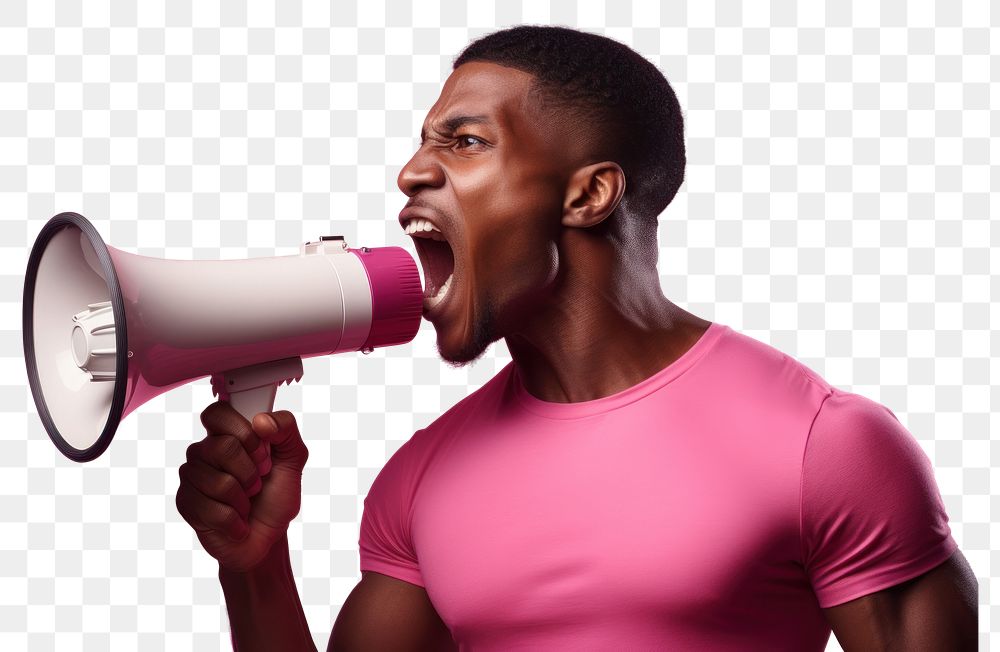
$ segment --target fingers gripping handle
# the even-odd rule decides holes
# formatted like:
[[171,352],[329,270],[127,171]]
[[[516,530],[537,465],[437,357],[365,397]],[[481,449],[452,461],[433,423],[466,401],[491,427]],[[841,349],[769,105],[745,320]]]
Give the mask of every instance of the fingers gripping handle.
[[[303,372],[301,357],[296,356],[238,368],[212,374],[211,379],[213,395],[218,395],[220,401],[229,402],[233,408],[250,422],[257,413],[273,411],[277,387],[282,384],[301,379]],[[270,442],[262,442],[266,452],[265,460],[258,462],[258,470],[261,476],[267,475],[271,469]],[[249,495],[255,495],[260,489]]]
[[257,413],[273,411],[277,387],[282,384],[300,380],[303,374],[302,359],[297,356],[220,372],[211,376],[213,396],[218,395],[220,400],[229,402],[233,408],[250,422]]

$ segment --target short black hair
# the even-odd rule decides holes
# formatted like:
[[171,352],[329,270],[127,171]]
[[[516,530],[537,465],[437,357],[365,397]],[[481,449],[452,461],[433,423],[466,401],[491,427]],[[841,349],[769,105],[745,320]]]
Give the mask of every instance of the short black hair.
[[675,93],[662,72],[652,63],[626,45],[604,36],[560,26],[538,25],[520,25],[485,35],[469,44],[454,61],[453,69],[472,61],[494,63],[527,72],[536,78],[536,91],[545,104],[556,107],[580,124],[590,125],[599,160],[613,160],[622,167],[626,178],[626,190],[619,207],[630,219],[652,224],[675,196],[683,180],[686,160],[681,109]]

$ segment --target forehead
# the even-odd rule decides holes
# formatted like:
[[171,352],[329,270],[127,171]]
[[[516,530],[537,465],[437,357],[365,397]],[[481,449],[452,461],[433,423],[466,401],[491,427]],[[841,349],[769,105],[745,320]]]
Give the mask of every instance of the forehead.
[[445,83],[438,99],[429,111],[424,123],[425,130],[439,127],[451,117],[458,115],[469,116],[485,116],[494,126],[507,131],[517,131],[526,123],[538,118],[538,112],[529,94],[534,77],[530,74],[516,69],[485,62],[468,62],[453,71]]

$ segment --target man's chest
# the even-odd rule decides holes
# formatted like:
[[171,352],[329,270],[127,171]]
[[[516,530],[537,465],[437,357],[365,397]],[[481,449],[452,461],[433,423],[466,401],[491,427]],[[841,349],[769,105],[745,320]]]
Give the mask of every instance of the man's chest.
[[609,610],[647,610],[664,618],[695,617],[724,603],[758,595],[770,576],[791,573],[797,543],[794,460],[783,474],[780,460],[756,461],[713,450],[709,442],[696,443],[633,432],[614,437],[584,434],[570,441],[497,441],[485,446],[459,447],[425,476],[415,502],[412,526],[414,543],[427,589],[444,621],[451,627],[523,626],[561,610],[570,618],[605,617]]

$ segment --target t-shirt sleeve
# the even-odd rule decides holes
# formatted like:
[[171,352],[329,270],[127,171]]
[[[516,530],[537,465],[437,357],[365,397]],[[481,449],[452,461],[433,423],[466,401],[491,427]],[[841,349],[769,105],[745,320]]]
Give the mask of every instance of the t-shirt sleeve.
[[423,587],[424,583],[410,534],[410,509],[414,484],[412,471],[409,467],[409,446],[407,441],[392,455],[377,475],[364,501],[359,540],[360,569],[382,573]]
[[922,574],[944,562],[957,547],[950,530],[944,504],[935,481],[932,463],[916,440],[887,407],[860,395],[834,389],[818,410],[805,446],[800,489],[800,523],[803,561],[820,606],[825,609],[898,584]]

